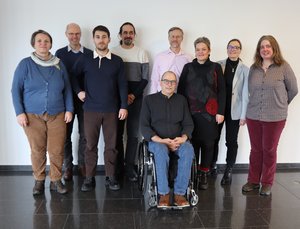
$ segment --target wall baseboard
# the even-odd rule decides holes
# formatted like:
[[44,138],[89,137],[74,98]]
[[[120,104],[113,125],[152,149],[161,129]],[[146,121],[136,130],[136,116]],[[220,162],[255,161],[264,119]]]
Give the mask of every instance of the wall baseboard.
[[[6,172],[14,172],[21,173],[26,172],[24,173],[30,172],[31,174],[32,170],[32,169],[31,165],[0,165],[0,173],[2,174]],[[278,163],[277,166],[277,172],[299,172],[300,170],[300,163]],[[236,164],[234,167],[234,172],[237,173],[244,173],[248,172],[249,164]],[[102,174],[103,174],[104,170],[104,165],[98,165],[97,168],[97,173]],[[218,164],[218,167],[220,171],[224,171],[226,167],[226,164]],[[78,166],[74,164],[74,172],[75,176],[78,170]],[[47,171],[49,171],[49,165],[47,165]]]

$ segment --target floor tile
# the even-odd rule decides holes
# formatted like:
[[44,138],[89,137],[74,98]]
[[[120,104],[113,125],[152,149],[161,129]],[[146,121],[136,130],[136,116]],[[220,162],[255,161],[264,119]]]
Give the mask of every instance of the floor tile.
[[69,216],[66,222],[64,229],[91,229],[91,228],[95,229],[108,228],[119,229],[130,228],[134,229],[135,227],[134,219],[133,214],[125,214],[121,213],[119,214],[113,213],[111,214],[89,214],[69,215]]

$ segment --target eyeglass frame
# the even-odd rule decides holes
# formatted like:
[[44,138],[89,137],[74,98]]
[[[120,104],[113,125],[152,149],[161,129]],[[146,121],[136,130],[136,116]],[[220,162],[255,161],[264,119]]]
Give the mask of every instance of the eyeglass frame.
[[228,44],[227,49],[232,50],[239,50],[242,48],[239,46],[235,46],[229,45]]
[[166,85],[176,85],[177,84],[177,80],[172,80],[162,79],[161,81]]

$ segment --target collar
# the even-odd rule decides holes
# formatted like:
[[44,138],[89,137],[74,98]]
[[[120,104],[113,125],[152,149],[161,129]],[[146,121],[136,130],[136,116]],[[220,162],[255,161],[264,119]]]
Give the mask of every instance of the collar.
[[105,56],[100,56],[96,51],[95,49],[93,52],[93,57],[95,60],[98,56],[100,60],[101,58],[105,57],[106,57],[106,58],[111,60],[111,54],[110,49]]
[[80,48],[77,52],[77,50],[73,50],[69,44],[67,47],[69,53],[71,51],[75,53],[81,52],[82,54],[84,51],[82,44]]
[[158,92],[162,97],[166,99],[170,99],[174,97],[175,93],[175,92],[169,97],[163,94],[161,90],[160,92]]
[[184,55],[185,53],[181,48],[179,52],[180,53],[175,53],[169,48],[167,51],[168,54],[172,54],[171,53],[175,55]]

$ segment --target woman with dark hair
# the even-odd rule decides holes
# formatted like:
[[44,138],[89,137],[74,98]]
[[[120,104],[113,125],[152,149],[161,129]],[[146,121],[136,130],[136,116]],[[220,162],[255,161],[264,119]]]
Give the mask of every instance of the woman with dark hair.
[[[246,121],[246,112],[248,100],[248,78],[249,68],[245,65],[243,63],[240,58],[240,54],[242,49],[242,45],[239,39],[231,39],[227,45],[227,52],[228,58],[224,60],[219,61],[223,70],[226,88],[226,95],[225,118],[224,122],[226,123],[226,144],[227,148],[226,161],[226,168],[223,177],[221,181],[221,185],[231,184],[232,178],[232,169],[236,161],[238,146],[237,140],[238,138],[239,127],[245,125]],[[211,174],[216,176],[217,172],[217,168],[216,164],[218,157],[218,146],[222,129],[224,123],[219,125],[219,134],[215,144],[213,162],[211,168]]]
[[222,123],[224,119],[224,114],[226,93],[224,79],[221,67],[218,63],[211,62],[209,58],[211,52],[209,39],[205,37],[199,37],[194,43],[196,57],[192,62],[185,65],[179,80],[178,93],[184,95],[187,99],[194,123],[194,130],[192,136],[192,142],[195,152],[197,162],[199,162],[199,154],[201,148],[201,165],[199,166],[200,178],[199,188],[204,190],[208,188],[207,175],[210,169],[213,157],[214,144],[218,134],[218,124]]
[[30,57],[25,58],[20,62],[15,71],[12,86],[12,97],[18,124],[23,128],[30,144],[31,152],[31,158],[33,173],[35,180],[35,184],[33,188],[33,195],[39,195],[44,193],[46,174],[46,152],[48,151],[50,162],[50,190],[63,194],[67,193],[67,190],[61,181],[62,175],[62,169],[64,154],[64,145],[66,133],[66,124],[72,120],[73,105],[72,92],[71,86],[68,77],[67,71],[61,61],[50,53],[52,45],[52,37],[46,31],[38,30],[32,34],[31,41],[31,45],[35,50]]
[[246,118],[251,147],[248,177],[248,182],[242,187],[242,191],[247,192],[251,191],[255,189],[259,189],[261,184],[260,194],[268,196],[270,195],[276,169],[277,149],[279,139],[286,122],[288,106],[291,102],[298,92],[297,83],[295,75],[289,64],[283,59],[278,43],[274,37],[270,35],[265,35],[260,38],[258,42],[254,59],[254,64],[250,67],[248,84],[249,92],[249,101],[247,109]]

